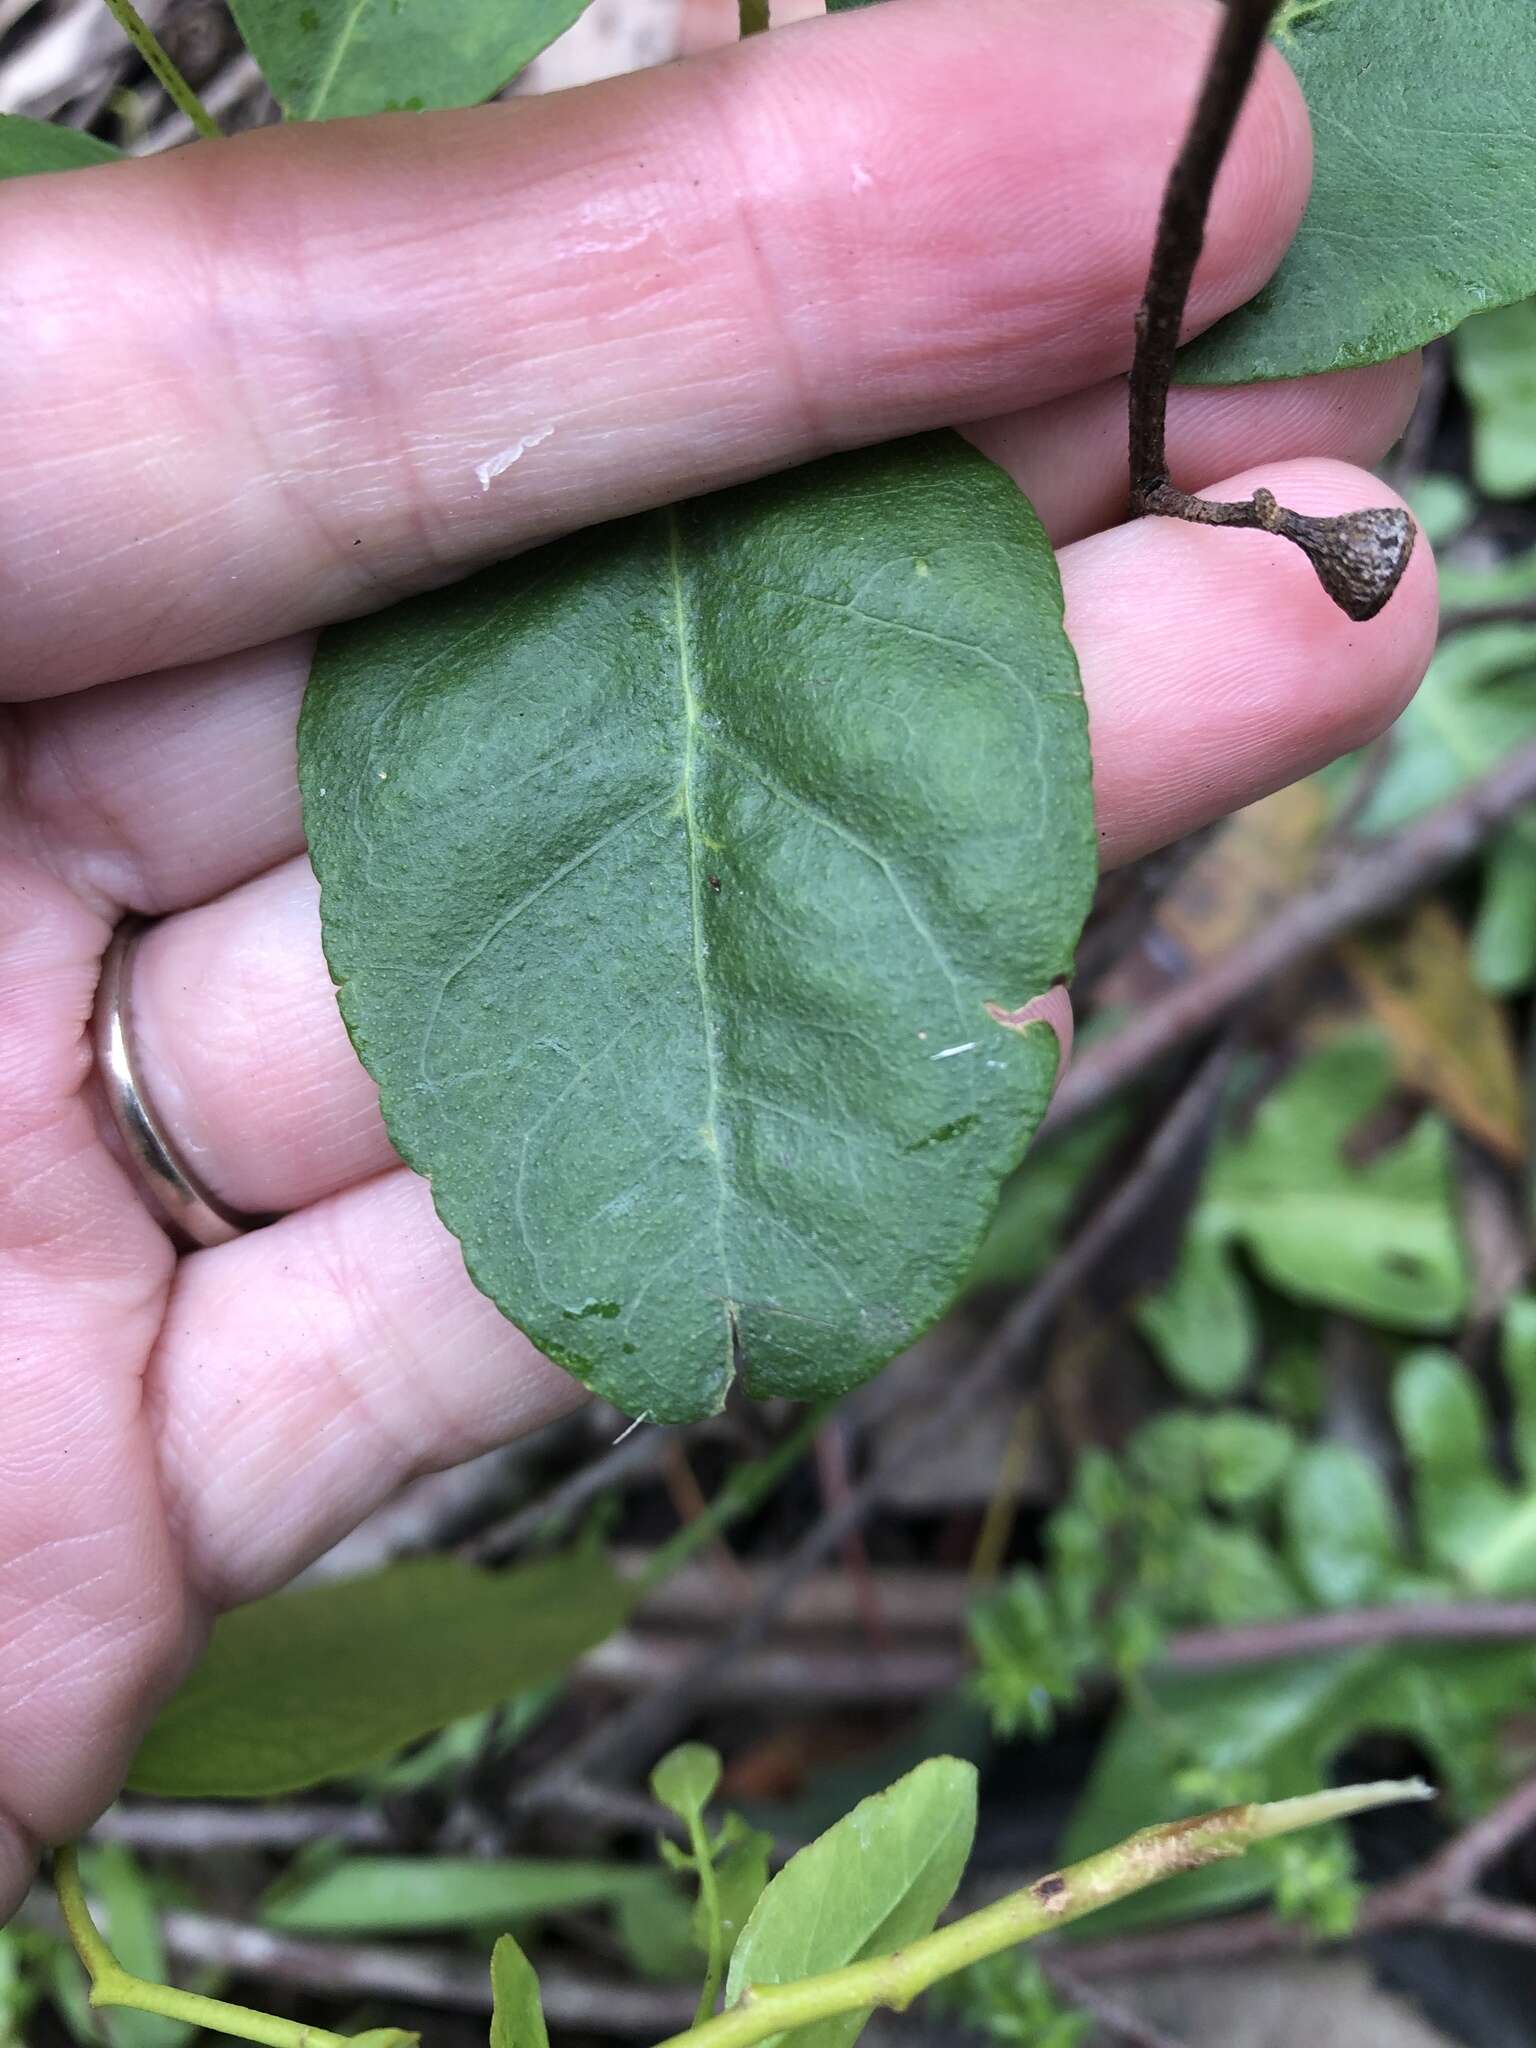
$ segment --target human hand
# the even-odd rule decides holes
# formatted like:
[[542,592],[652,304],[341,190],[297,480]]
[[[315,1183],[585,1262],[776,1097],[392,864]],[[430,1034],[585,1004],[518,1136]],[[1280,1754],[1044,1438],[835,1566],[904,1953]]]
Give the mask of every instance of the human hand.
[[[1425,666],[1434,633],[1433,565],[1422,546],[1382,618],[1351,626],[1289,546],[1155,519],[1117,527],[1125,495],[1124,373],[1161,184],[1217,19],[1214,0],[905,0],[548,101],[270,132],[153,161],[0,186],[6,313],[0,334],[0,1340],[0,1918],[17,1903],[38,1846],[77,1834],[113,1794],[149,1715],[193,1660],[214,1612],[277,1587],[408,1477],[531,1430],[582,1397],[472,1287],[422,1185],[396,1163],[325,975],[294,778],[294,730],[313,626],[373,608],[552,534],[855,444],[961,419],[1028,490],[1057,543],[1089,703],[1104,858],[1122,862],[1364,742],[1394,715]],[[1240,497],[1261,481],[1307,512],[1381,502],[1382,486],[1354,469],[1393,441],[1414,393],[1411,364],[1298,384],[1175,394],[1169,437],[1178,482]],[[179,1149],[226,1204],[284,1220],[180,1261],[103,1133],[86,1043],[99,965],[116,921],[134,910],[159,918],[136,952],[136,1044],[147,1091]],[[1265,281],[1300,218],[1310,162],[1301,95],[1269,55],[1220,180],[1191,320],[1206,325]],[[526,452],[483,490],[476,467],[521,437]]]

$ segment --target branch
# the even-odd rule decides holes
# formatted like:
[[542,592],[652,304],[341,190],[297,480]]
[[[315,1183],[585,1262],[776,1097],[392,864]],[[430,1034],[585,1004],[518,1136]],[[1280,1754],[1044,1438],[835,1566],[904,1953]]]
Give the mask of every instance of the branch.
[[1145,1008],[1128,1025],[1075,1060],[1057,1091],[1045,1128],[1058,1132],[1118,1094],[1171,1052],[1209,1031],[1242,1002],[1355,927],[1393,911],[1478,851],[1495,831],[1536,798],[1536,742],[1523,747],[1455,798],[1403,829],[1350,857],[1320,887],[1293,899],[1252,936]]
[[174,104],[189,120],[199,135],[207,139],[220,139],[221,130],[196,93],[182,75],[130,0],[106,0],[107,7],[151,73]]
[[[1536,1909],[1487,1898],[1476,1888],[1491,1866],[1536,1825],[1536,1779],[1534,1775],[1455,1837],[1423,1865],[1371,1892],[1362,1906],[1355,1933],[1376,1934],[1413,1926],[1439,1926],[1536,1948]],[[1294,1952],[1313,1946],[1317,1937],[1303,1924],[1265,1911],[1073,1946],[1073,1962],[1092,1976],[1150,1971]]]
[[1142,1830],[1112,1848],[1052,1874],[895,1952],[797,1982],[749,1984],[734,2008],[664,2044],[664,2048],[749,2048],[772,2037],[840,2015],[884,2007],[900,2012],[943,1978],[1184,1872],[1241,1856],[1256,1843],[1379,1806],[1434,1796],[1420,1780],[1352,1787],[1263,1804],[1245,1804]]
[[1280,506],[1268,489],[1257,489],[1248,503],[1203,500],[1176,489],[1170,480],[1165,442],[1167,400],[1190,286],[1202,249],[1212,191],[1279,0],[1229,0],[1193,117],[1165,189],[1144,298],[1136,319],[1136,348],[1129,382],[1131,505],[1134,514],[1169,516],[1196,523],[1266,531],[1290,540],[1306,553],[1327,593],[1352,620],[1363,622],[1376,616],[1393,594],[1411,557],[1416,528],[1402,508],[1374,508],[1328,518],[1303,516]]
[[[147,2012],[203,2029],[259,2044],[259,2048],[350,2048],[346,2038],[309,2025],[140,1978],[122,1967],[94,1925],[81,1880],[76,1850],[68,1846],[54,1852],[55,1888],[70,1940],[89,1977],[89,2004],[94,2008],[124,2008]],[[391,2048],[417,2037],[391,2034]]]

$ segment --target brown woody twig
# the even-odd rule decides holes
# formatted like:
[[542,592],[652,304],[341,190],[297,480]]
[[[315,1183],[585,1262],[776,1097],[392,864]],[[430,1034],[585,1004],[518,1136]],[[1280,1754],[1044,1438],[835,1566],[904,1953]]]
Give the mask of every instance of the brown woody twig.
[[1177,489],[1170,480],[1165,442],[1167,400],[1190,284],[1201,252],[1212,191],[1279,0],[1229,0],[1190,126],[1169,177],[1161,208],[1146,289],[1136,322],[1136,343],[1129,390],[1131,507],[1135,514],[1167,516],[1201,524],[1266,531],[1289,540],[1305,552],[1327,593],[1351,619],[1362,622],[1375,617],[1393,595],[1411,557],[1416,531],[1412,518],[1400,508],[1372,508],[1326,518],[1298,514],[1282,506],[1262,487],[1246,503],[1200,499]]
[[1292,900],[1258,932],[1140,1011],[1130,1023],[1076,1059],[1059,1087],[1045,1128],[1062,1130],[1133,1084],[1170,1053],[1215,1028],[1233,1009],[1288,970],[1314,956],[1347,931],[1393,911],[1478,851],[1499,827],[1536,799],[1536,742],[1523,747],[1456,797],[1404,829],[1352,855],[1319,887]]

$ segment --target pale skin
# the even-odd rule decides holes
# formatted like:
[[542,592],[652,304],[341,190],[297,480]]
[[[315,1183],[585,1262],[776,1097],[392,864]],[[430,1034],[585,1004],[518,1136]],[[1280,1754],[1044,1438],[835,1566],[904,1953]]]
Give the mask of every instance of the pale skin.
[[[1435,632],[1434,566],[1424,545],[1380,619],[1351,626],[1283,543],[1154,520],[1125,527],[1124,371],[1159,190],[1217,14],[1206,0],[894,0],[549,101],[198,144],[163,160],[0,186],[0,1344],[0,1919],[17,1905],[41,1846],[78,1834],[113,1796],[148,1716],[187,1669],[219,1609],[276,1588],[410,1476],[536,1429],[582,1396],[473,1290],[422,1186],[396,1162],[326,980],[294,782],[294,725],[314,628],[565,530],[848,445],[960,420],[1021,480],[1056,539],[1091,715],[1103,855],[1122,862],[1362,744],[1391,720],[1421,676]],[[1169,436],[1177,482],[1236,498],[1260,483],[1309,513],[1384,502],[1369,475],[1411,407],[1416,367],[1398,364],[1293,386],[1176,396]],[[85,1036],[102,949],[127,909],[164,917],[141,950],[137,992],[146,1080],[178,1142],[225,1201],[284,1221],[180,1261],[102,1135]],[[1310,176],[1306,111],[1282,60],[1267,58],[1224,170],[1189,317],[1204,326],[1264,282],[1296,228]],[[527,450],[482,489],[476,467],[522,438]]]

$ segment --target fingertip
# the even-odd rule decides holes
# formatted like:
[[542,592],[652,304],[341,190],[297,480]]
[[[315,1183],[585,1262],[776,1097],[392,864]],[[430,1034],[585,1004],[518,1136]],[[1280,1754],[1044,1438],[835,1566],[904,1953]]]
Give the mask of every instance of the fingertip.
[[6,1924],[25,1898],[36,1868],[36,1851],[30,1839],[19,1826],[0,1813],[0,1929]]
[[[1381,613],[1367,625],[1351,622],[1326,594],[1299,549],[1268,534],[1203,527],[1172,519],[1150,518],[1095,536],[1062,551],[1068,623],[1082,666],[1094,747],[1096,799],[1106,865],[1136,857],[1369,742],[1393,721],[1416,689],[1433,651],[1438,625],[1432,549],[1419,533],[1401,584]],[[1328,459],[1274,464],[1225,480],[1209,495],[1240,500],[1264,484],[1291,510],[1322,516],[1401,501],[1377,477]]]

